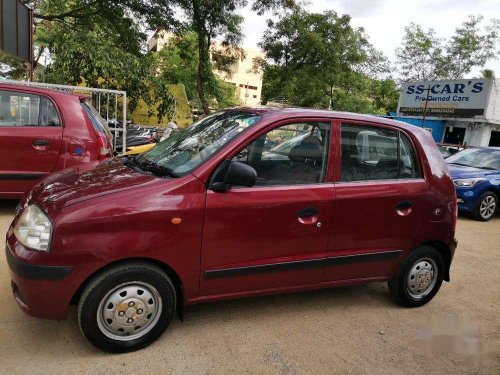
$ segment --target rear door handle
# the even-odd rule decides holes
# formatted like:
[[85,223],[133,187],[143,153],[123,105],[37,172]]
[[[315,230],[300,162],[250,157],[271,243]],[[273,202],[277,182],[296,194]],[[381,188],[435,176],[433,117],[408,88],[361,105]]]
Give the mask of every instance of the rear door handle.
[[37,139],[32,142],[33,146],[47,146],[49,145],[49,141],[48,141],[44,139]]
[[319,211],[314,207],[308,207],[301,209],[297,214],[297,216],[300,218],[307,218],[309,217],[318,215]]
[[406,210],[412,207],[413,205],[413,203],[412,202],[408,200],[405,200],[400,202],[396,205],[396,209],[399,210]]
[[407,216],[411,214],[413,209],[412,208],[413,204],[412,202],[408,200],[406,200],[399,202],[396,206],[396,213],[400,216]]

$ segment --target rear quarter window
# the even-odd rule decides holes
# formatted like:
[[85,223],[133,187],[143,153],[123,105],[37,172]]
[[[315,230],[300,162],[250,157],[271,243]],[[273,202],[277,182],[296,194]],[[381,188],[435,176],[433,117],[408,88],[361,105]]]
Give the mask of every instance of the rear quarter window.
[[89,118],[94,128],[97,132],[104,133],[110,135],[111,135],[111,132],[106,122],[100,115],[96,109],[91,105],[85,101],[84,100],[81,104],[82,108]]

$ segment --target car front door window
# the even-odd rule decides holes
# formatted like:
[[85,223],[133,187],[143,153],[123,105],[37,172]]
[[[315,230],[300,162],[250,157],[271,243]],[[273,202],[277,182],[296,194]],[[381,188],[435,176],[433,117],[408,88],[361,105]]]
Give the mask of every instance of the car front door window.
[[321,122],[305,122],[284,125],[276,128],[263,135],[240,151],[233,160],[242,161],[253,167],[257,173],[257,179],[256,186],[291,185],[298,185],[324,182],[328,155],[330,132],[330,124]]

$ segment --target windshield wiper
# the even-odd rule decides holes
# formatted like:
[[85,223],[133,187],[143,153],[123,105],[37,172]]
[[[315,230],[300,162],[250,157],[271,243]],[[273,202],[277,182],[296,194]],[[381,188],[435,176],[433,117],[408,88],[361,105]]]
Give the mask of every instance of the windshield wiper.
[[143,170],[148,171],[160,177],[168,176],[177,178],[181,176],[169,168],[158,164],[156,162],[143,158],[134,158],[133,163]]
[[485,166],[479,166],[477,167],[481,169],[494,170],[498,170],[498,168],[491,167]]
[[142,171],[144,171],[143,170],[140,165],[141,164],[138,164],[135,157],[131,157],[125,156],[123,163],[125,165],[130,167],[135,170]]
[[450,164],[469,167],[474,167],[474,166],[466,164],[460,163],[448,162],[448,164]]

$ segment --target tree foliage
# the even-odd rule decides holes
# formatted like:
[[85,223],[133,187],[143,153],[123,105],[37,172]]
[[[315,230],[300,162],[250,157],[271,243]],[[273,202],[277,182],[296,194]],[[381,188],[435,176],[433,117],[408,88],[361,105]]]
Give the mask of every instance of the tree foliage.
[[[187,96],[191,103],[197,108],[201,108],[201,104],[197,92],[197,69],[199,64],[198,43],[198,38],[195,32],[189,30],[184,33],[173,37],[164,48],[152,55],[154,62],[153,64],[157,73],[157,78],[173,84],[184,84]],[[236,87],[226,83],[213,75],[213,85],[209,86],[205,93],[205,97],[210,107],[220,109],[240,104],[237,97]]]
[[[209,55],[203,55],[206,61],[200,63],[197,34],[188,30],[192,23],[190,19],[180,21],[180,17],[175,11],[182,7],[188,8],[189,2],[177,1],[167,1],[129,0],[117,2],[112,0],[30,0],[25,3],[34,9],[35,21],[35,55],[37,63],[42,55],[48,56],[48,67],[36,69],[37,79],[53,83],[76,85],[84,83],[89,86],[125,90],[130,98],[129,107],[132,111],[140,99],[156,110],[160,119],[172,110],[173,102],[168,89],[170,84],[184,83],[189,98],[194,100],[194,104],[200,103],[195,92],[199,66],[208,67],[211,73],[201,77],[206,93],[203,97],[211,107],[218,108],[224,104],[236,104],[236,90],[223,84],[212,75]],[[166,51],[157,53],[145,53],[144,48],[147,31],[167,28],[181,35]],[[27,78],[25,66],[15,61],[1,59],[9,64],[1,68],[2,75],[12,78]],[[210,20],[211,36],[225,30]],[[237,34],[233,21],[224,21],[227,25],[229,36]],[[234,42],[235,38],[227,37],[228,42]]]
[[495,45],[500,39],[500,24],[498,20],[493,20],[482,28],[483,16],[471,16],[457,28],[453,36],[447,40],[438,37],[433,29],[424,30],[421,26],[413,23],[406,27],[401,47],[396,50],[397,63],[402,81],[414,81],[463,78],[475,68],[484,66],[487,61],[497,56],[499,52]]
[[327,11],[323,13],[309,13],[303,10],[297,9],[276,21],[270,20],[261,45],[267,56],[267,61],[255,61],[256,68],[264,68],[263,102],[273,99],[282,99],[292,105],[309,107],[328,108],[361,112],[379,112],[387,110],[373,100],[372,95],[377,92],[375,81],[388,71],[388,62],[382,54],[371,46],[362,28],[352,28],[349,15],[339,15],[333,11]]
[[[209,104],[206,98],[206,93],[219,90],[212,68],[212,64],[210,56],[211,41],[216,37],[221,40],[223,46],[238,46],[241,42],[242,36],[241,26],[243,19],[237,12],[248,4],[248,0],[213,0],[209,1],[201,0],[178,0],[177,5],[183,10],[187,17],[189,26],[195,31],[198,37],[198,50],[199,58],[197,72],[197,86],[198,96],[204,112],[207,114],[210,112]],[[270,10],[286,9],[295,7],[295,2],[292,0],[253,0],[251,8],[260,15]],[[231,60],[226,59],[226,65],[231,64]],[[237,54],[232,58],[238,58]]]
[[[213,73],[210,52],[212,41],[216,37],[222,41],[223,53],[219,54],[220,59],[214,59],[214,67],[220,70],[228,69],[241,54],[237,47],[242,39],[241,24],[243,19],[237,12],[248,4],[248,0],[162,0],[158,1],[140,0],[25,0],[26,4],[34,9],[35,25],[36,61],[48,50],[50,64],[45,77],[52,82],[75,84],[82,79],[95,86],[103,85],[126,90],[132,99],[132,105],[142,98],[148,103],[154,93],[166,92],[166,86],[172,78],[172,70],[162,75],[154,64],[162,64],[162,58],[173,58],[177,55],[154,57],[147,56],[141,48],[145,41],[146,31],[151,30],[167,29],[179,35],[185,35],[187,29],[196,32],[197,53],[195,78],[198,102],[206,114],[212,106],[219,107],[221,103],[235,103],[234,90],[216,78]],[[294,6],[294,0],[253,0],[251,4],[254,11],[260,14],[265,12]],[[188,92],[192,94],[192,81],[188,82],[184,79]],[[18,70],[8,70],[8,74],[20,74]],[[188,70],[182,70],[178,75],[186,74]]]

